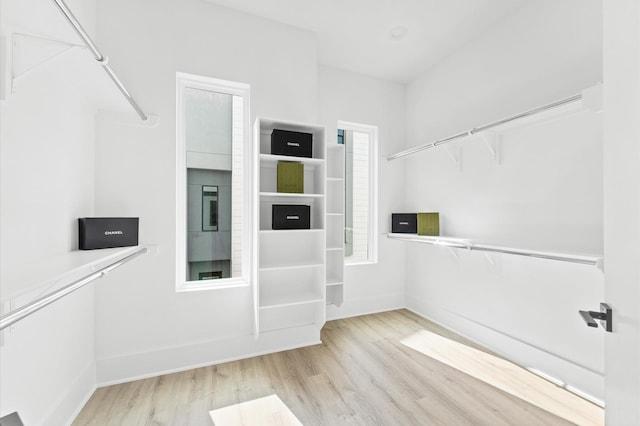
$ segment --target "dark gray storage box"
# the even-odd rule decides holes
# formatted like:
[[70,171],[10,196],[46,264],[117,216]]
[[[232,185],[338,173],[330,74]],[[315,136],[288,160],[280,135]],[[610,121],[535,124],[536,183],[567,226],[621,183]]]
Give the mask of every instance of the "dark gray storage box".
[[271,154],[280,155],[311,158],[313,151],[313,135],[310,133],[291,131],[286,130],[274,129],[271,135]]
[[79,250],[86,250],[119,247],[134,246],[138,245],[138,238],[139,218],[128,218],[113,217],[109,218],[79,218]]
[[392,233],[404,233],[417,234],[417,213],[392,213]]
[[302,205],[274,204],[272,207],[272,229],[276,230],[289,229],[310,229],[310,205]]

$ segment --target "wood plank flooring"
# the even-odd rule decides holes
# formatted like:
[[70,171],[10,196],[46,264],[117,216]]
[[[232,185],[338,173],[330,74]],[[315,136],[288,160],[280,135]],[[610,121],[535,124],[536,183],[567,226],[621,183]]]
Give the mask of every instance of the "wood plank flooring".
[[[327,322],[322,332],[323,344],[116,385],[98,388],[72,425],[115,425],[119,426],[162,425],[212,426],[208,411],[276,394],[305,426],[322,425],[569,425],[573,423],[508,393],[454,367],[451,362],[443,363],[405,344],[403,340],[427,331],[491,355],[489,352],[406,310],[388,312]],[[579,424],[603,424],[603,410],[562,390],[559,398],[567,397],[567,410],[581,410]],[[504,370],[507,376],[513,367]]]

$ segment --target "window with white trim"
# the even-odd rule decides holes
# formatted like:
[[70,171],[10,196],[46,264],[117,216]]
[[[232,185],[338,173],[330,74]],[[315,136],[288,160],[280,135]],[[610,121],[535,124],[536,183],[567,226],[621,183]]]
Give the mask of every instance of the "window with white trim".
[[177,73],[176,79],[177,85],[176,154],[177,158],[176,261],[176,289],[182,291],[248,285],[250,281],[252,224],[251,175],[251,150],[249,126],[249,88],[246,84],[181,73]]

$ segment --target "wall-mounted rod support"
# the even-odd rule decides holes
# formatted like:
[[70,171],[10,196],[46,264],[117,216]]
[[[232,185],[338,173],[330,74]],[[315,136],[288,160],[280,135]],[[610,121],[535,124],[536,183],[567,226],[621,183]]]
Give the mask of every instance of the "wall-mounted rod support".
[[108,75],[116,85],[120,91],[144,122],[148,119],[147,115],[144,113],[108,64],[108,59],[99,50],[91,38],[70,10],[63,0],[52,0],[59,10],[81,38]]
[[472,136],[477,133],[523,118],[565,105],[574,102],[581,100],[583,95],[581,93],[551,103],[543,106],[537,107],[527,111],[499,120],[473,128],[467,131],[439,140],[402,151],[387,157],[387,160],[390,161],[410,155],[414,154],[423,150],[429,149],[465,137]]
[[0,330],[9,326],[32,314],[57,300],[79,289],[95,280],[104,276],[114,269],[147,252],[148,248],[142,248],[137,251],[117,261],[112,263],[93,273],[69,284],[51,293],[45,295],[7,314],[0,317]]

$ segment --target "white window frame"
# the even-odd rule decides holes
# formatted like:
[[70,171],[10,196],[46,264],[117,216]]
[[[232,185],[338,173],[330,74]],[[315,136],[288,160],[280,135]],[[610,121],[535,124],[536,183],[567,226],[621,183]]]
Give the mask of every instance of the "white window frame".
[[352,266],[374,264],[378,262],[378,126],[339,120],[337,124],[337,129],[349,130],[368,134],[370,143],[369,158],[370,171],[369,182],[369,204],[368,231],[367,235],[368,241],[367,260],[350,261],[345,256],[345,266]]
[[[253,270],[252,257],[254,219],[253,214],[253,199],[251,195],[253,190],[252,163],[253,153],[251,140],[250,119],[250,88],[248,84],[177,72],[176,77],[176,292],[183,292],[219,289],[250,286],[253,278]],[[238,277],[225,278],[213,280],[186,281],[187,243],[187,172],[184,105],[184,98],[183,93],[186,88],[198,89],[243,97],[242,153],[243,157],[243,188],[242,265],[242,274]]]

